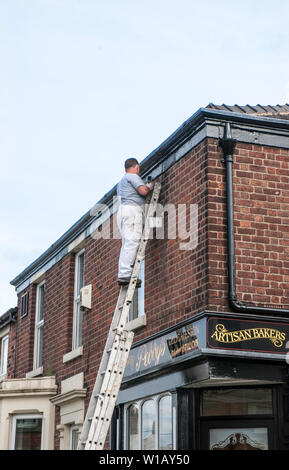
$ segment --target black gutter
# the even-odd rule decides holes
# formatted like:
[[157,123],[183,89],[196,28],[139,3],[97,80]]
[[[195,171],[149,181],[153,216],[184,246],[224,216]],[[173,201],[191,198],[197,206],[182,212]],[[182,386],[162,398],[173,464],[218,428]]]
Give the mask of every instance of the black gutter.
[[235,147],[237,141],[232,138],[231,127],[229,122],[227,121],[223,138],[218,141],[223,151],[224,157],[223,161],[226,167],[226,197],[227,219],[227,238],[228,260],[228,276],[229,286],[228,299],[230,307],[235,311],[243,313],[268,314],[288,316],[289,314],[289,310],[280,308],[268,307],[260,307],[252,305],[247,305],[237,299],[236,286],[235,263],[235,250],[234,227],[234,210],[233,187],[233,155]]
[[12,322],[15,323],[17,320],[17,311],[18,311],[17,307],[13,307],[15,308],[11,308],[0,317],[0,329],[4,328],[4,327]]

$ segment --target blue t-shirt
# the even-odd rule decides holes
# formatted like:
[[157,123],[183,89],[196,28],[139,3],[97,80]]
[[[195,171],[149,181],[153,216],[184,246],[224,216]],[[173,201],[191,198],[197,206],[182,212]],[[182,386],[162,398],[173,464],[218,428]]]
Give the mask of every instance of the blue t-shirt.
[[119,197],[120,195],[121,200],[121,204],[126,205],[144,205],[146,197],[140,195],[137,191],[137,188],[142,185],[145,185],[141,177],[136,174],[130,173],[125,173],[125,174],[118,184],[117,187],[117,193]]

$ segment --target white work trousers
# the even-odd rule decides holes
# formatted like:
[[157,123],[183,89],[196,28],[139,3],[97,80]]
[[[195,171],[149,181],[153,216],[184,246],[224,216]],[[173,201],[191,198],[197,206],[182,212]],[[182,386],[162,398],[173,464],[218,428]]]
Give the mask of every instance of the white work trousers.
[[122,245],[119,258],[119,265],[118,278],[130,277],[131,276],[137,250],[143,229],[143,225],[144,211],[143,206],[133,205],[120,205],[117,216],[117,220],[122,239]]

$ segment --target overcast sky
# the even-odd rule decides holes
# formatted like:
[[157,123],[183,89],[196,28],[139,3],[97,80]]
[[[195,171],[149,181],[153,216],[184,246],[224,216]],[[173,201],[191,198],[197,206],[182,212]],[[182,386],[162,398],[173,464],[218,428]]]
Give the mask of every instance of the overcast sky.
[[218,104],[283,104],[289,101],[289,0],[98,0],[0,0],[0,156],[1,160],[0,179],[1,212],[0,249],[0,315],[16,304],[16,294],[9,282],[42,253],[116,184],[123,172],[123,161],[130,155],[142,160],[190,116],[210,102]]

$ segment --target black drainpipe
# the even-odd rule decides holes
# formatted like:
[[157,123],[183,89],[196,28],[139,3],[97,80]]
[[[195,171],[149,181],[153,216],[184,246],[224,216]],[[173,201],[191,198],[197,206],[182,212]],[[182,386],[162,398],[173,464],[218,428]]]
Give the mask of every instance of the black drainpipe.
[[236,292],[235,263],[235,252],[234,229],[234,211],[233,188],[233,155],[236,143],[236,141],[232,137],[230,124],[226,122],[226,125],[223,138],[218,141],[223,151],[224,157],[223,161],[226,167],[226,195],[227,217],[227,237],[228,259],[228,273],[229,287],[228,298],[230,307],[235,311],[243,313],[264,314],[282,315],[286,316],[289,315],[289,310],[285,309],[270,307],[260,307],[247,305],[238,300]]

